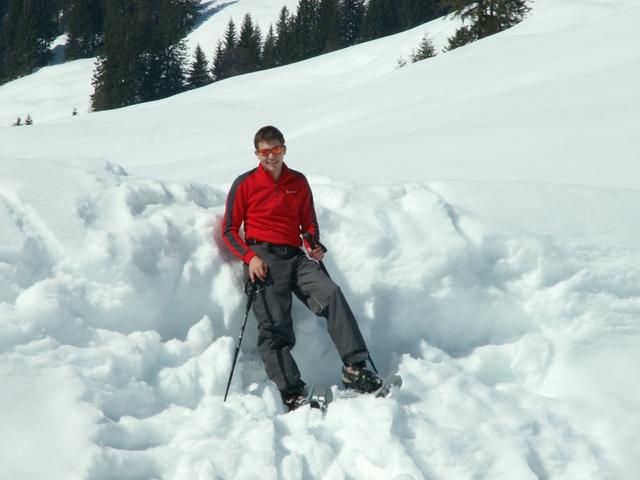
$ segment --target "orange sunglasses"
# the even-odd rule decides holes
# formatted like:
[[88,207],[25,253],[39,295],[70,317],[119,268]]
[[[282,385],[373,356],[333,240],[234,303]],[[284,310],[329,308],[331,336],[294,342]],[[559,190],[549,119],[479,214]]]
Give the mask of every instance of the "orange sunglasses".
[[256,150],[256,153],[261,157],[268,157],[269,153],[271,153],[274,155],[278,155],[283,153],[284,151],[284,146],[279,145],[274,147],[270,149],[262,149]]

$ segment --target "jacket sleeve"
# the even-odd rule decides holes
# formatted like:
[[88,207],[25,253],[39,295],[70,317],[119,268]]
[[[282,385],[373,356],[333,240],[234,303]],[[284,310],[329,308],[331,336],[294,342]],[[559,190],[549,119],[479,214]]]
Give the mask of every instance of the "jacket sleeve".
[[[305,177],[304,182],[305,186],[301,204],[301,228],[303,234],[307,232],[310,233],[314,240],[319,244],[320,240],[319,228],[316,215],[313,199],[313,195],[310,187]],[[304,244],[305,248],[310,249],[307,241],[305,239]]]
[[247,194],[246,187],[243,183],[244,178],[239,177],[232,186],[228,194],[226,202],[225,212],[222,225],[222,234],[223,240],[233,254],[248,264],[251,260],[256,255],[254,251],[250,249],[240,235],[239,230],[245,217],[247,205]]

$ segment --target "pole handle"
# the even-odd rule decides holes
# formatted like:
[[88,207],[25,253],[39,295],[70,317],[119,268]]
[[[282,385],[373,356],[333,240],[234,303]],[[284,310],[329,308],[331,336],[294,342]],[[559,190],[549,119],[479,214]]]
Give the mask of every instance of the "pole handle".
[[327,248],[321,243],[320,242],[316,242],[315,238],[308,232],[304,232],[302,235],[302,238],[307,241],[307,242],[311,248],[311,249],[315,249],[317,246],[321,246],[320,247],[325,254],[327,252]]

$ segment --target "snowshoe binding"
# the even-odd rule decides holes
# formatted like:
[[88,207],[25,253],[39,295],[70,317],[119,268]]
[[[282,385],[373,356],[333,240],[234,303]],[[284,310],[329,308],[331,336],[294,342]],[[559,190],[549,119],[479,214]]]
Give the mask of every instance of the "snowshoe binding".
[[308,405],[312,408],[316,408],[325,411],[328,405],[332,400],[332,393],[329,387],[322,385],[313,385],[307,392],[303,389],[299,389],[287,392],[281,392],[283,403],[287,408],[289,412],[298,408]]
[[342,369],[342,382],[345,388],[360,393],[372,393],[377,391],[383,386],[384,382],[382,378],[375,373],[362,366],[357,365],[353,365],[349,367],[344,366]]

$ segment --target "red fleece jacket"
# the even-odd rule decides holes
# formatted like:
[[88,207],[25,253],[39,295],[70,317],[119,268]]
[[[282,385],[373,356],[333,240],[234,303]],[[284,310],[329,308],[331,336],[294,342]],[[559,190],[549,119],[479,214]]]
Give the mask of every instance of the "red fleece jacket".
[[240,227],[244,222],[245,238],[270,243],[298,247],[302,245],[301,233],[308,232],[319,242],[319,231],[310,187],[303,173],[292,170],[283,163],[283,170],[277,182],[261,165],[239,176],[233,184],[227,197],[222,227],[223,240],[230,249],[232,253],[248,264],[256,254],[239,235]]

